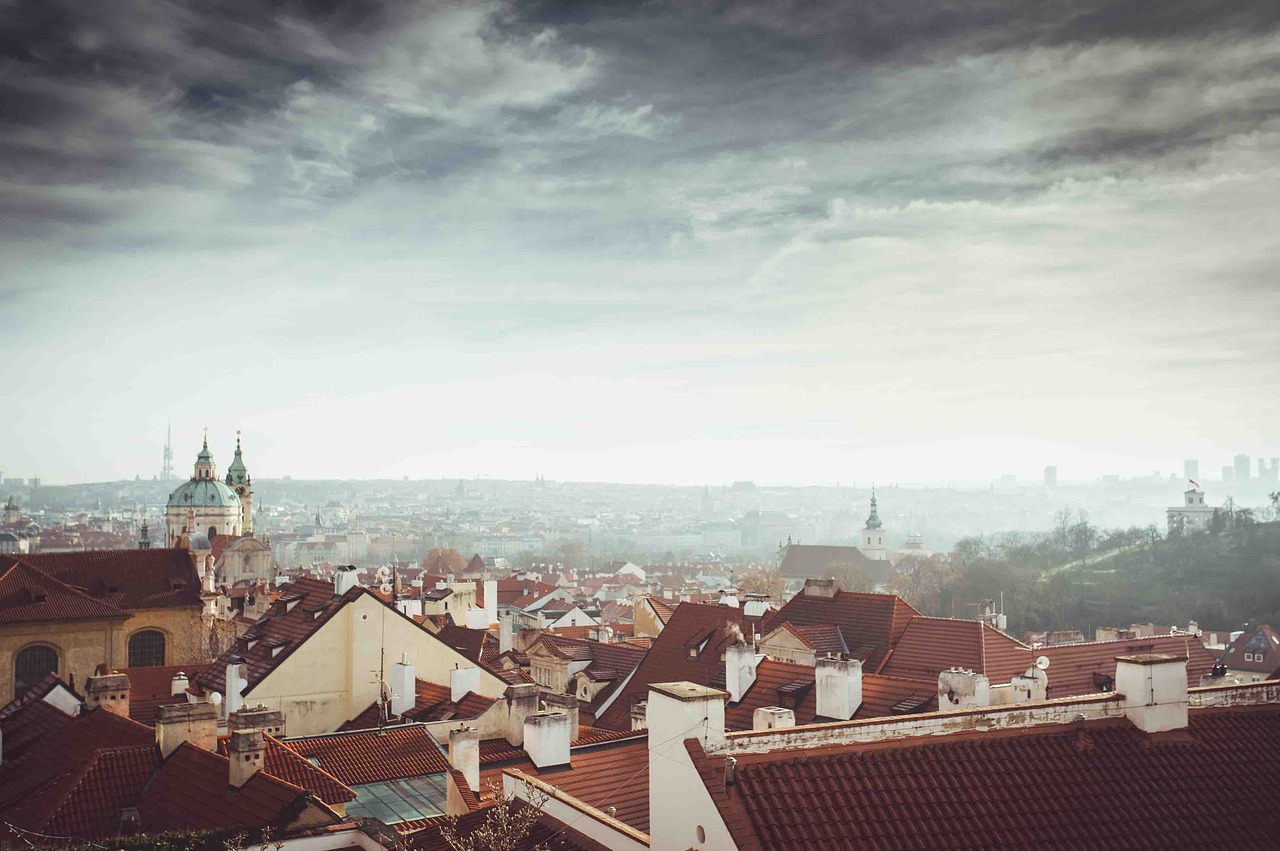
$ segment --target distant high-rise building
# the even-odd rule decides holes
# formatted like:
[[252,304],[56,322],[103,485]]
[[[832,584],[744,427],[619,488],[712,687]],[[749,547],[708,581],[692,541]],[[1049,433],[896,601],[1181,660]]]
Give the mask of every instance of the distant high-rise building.
[[1184,474],[1187,479],[1191,481],[1198,481],[1200,476],[1199,465],[1198,460],[1188,459],[1184,461]]
[[1246,481],[1250,479],[1251,475],[1251,460],[1249,456],[1244,454],[1237,454],[1234,459],[1234,476],[1236,481]]
[[1044,484],[1046,488],[1056,488],[1057,484],[1057,480],[1058,468],[1055,466],[1048,466],[1044,468]]
[[1274,483],[1280,480],[1280,459],[1272,458],[1268,464],[1267,459],[1258,459],[1258,478],[1262,480]]
[[1234,480],[1235,469],[1231,466],[1224,466],[1221,468],[1222,472],[1222,482],[1230,482]]

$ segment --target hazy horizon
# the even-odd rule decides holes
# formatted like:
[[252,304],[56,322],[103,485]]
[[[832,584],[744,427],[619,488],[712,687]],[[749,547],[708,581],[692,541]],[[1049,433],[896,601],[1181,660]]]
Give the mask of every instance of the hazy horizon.
[[295,479],[489,477],[675,484],[981,481],[1011,473],[1030,481],[1055,464],[1062,480],[1175,473],[1192,457],[1211,482],[1236,454],[1280,456],[1280,264],[1280,3],[1121,4],[1087,0],[1060,9],[1006,0],[963,3],[911,0],[869,8],[796,0],[730,3],[163,2],[0,3],[0,321],[6,407],[0,422],[0,472],[54,483],[149,478],[159,471],[167,421],[172,420],[175,475],[187,477],[206,425],[220,470],[230,462],[238,428],[254,476]]

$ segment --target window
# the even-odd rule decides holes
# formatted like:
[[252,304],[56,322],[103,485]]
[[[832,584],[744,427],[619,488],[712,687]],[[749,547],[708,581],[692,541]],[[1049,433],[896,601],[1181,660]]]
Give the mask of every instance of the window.
[[150,667],[161,666],[165,664],[165,636],[157,630],[144,630],[135,633],[130,637],[128,649],[129,667]]
[[15,697],[19,695],[51,673],[57,673],[59,661],[57,651],[51,647],[43,645],[37,645],[26,648],[18,653],[15,662]]
[[372,816],[389,825],[411,820],[441,815],[445,813],[447,802],[445,774],[418,776],[362,785],[353,787],[358,799],[347,804],[347,815],[352,816]]

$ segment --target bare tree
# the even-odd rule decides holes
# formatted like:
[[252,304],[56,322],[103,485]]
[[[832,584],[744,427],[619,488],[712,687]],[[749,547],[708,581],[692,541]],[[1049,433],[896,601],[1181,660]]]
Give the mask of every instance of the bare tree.
[[[513,851],[518,848],[527,840],[541,815],[548,796],[539,789],[529,788],[530,795],[527,801],[516,799],[514,795],[505,795],[497,784],[490,783],[489,790],[495,794],[495,802],[485,813],[485,817],[479,826],[465,833],[460,830],[457,816],[449,816],[441,820],[438,829],[443,840],[453,851]],[[546,851],[551,847],[548,840],[534,846],[533,851]]]
[[783,579],[776,568],[758,568],[747,571],[738,579],[738,590],[743,593],[751,593],[766,594],[772,599],[781,602],[783,596],[785,584]]
[[842,590],[854,592],[869,592],[874,590],[875,582],[869,573],[861,566],[848,562],[837,562],[830,565],[830,575],[839,581]]

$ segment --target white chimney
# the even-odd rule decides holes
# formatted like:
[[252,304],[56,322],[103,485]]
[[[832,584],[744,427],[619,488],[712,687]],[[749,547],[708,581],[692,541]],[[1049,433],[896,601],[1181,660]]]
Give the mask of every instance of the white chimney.
[[531,760],[537,768],[542,769],[550,767],[568,765],[570,760],[571,726],[570,717],[562,712],[549,710],[534,713],[524,718],[524,747]]
[[449,761],[452,766],[463,774],[471,790],[477,794],[481,793],[480,778],[479,732],[475,729],[464,727],[459,729],[449,731]]
[[542,695],[542,699],[547,709],[564,712],[570,719],[570,741],[576,741],[580,733],[580,713],[579,702],[576,695],[556,693],[547,691]]
[[466,628],[476,630],[486,630],[491,622],[488,618],[488,612],[486,608],[479,608],[471,607],[466,610],[465,617],[465,624]]
[[1022,675],[1018,675],[1011,678],[1012,702],[1016,703],[1045,701],[1047,697],[1047,674],[1034,664]]
[[178,672],[171,680],[171,696],[178,696],[186,693],[189,686],[189,679],[186,674],[182,672]]
[[484,608],[487,613],[487,622],[486,626],[498,620],[497,604],[498,598],[497,585],[497,581],[492,579],[483,581],[484,603]]
[[818,659],[815,666],[816,712],[818,716],[839,720],[850,720],[862,704],[862,666],[860,660]]
[[190,741],[195,745],[209,751],[216,751],[218,731],[218,709],[213,703],[199,702],[157,706],[155,724],[156,741],[163,758],[167,757],[185,741]]
[[236,730],[231,733],[228,745],[229,771],[229,784],[239,790],[255,774],[263,768],[265,755],[265,743],[262,731],[257,729],[250,730]]
[[508,714],[508,721],[506,733],[507,742],[512,745],[521,745],[524,740],[524,720],[527,716],[538,712],[538,687],[532,683],[522,683],[508,686],[505,692]]
[[477,666],[464,668],[456,667],[450,671],[450,686],[451,702],[457,702],[471,692],[478,691],[480,682],[480,670]]
[[749,595],[743,606],[743,612],[746,617],[762,617],[768,612],[769,606],[769,599],[754,595]]
[[499,620],[499,647],[500,653],[505,653],[513,650],[513,624],[511,615],[507,614],[502,616]]
[[792,709],[771,706],[757,708],[753,714],[752,730],[764,730],[794,727],[796,723],[795,715]]
[[985,675],[958,668],[954,668],[939,673],[938,688],[939,711],[958,710],[989,707],[991,703],[990,687],[989,680]]
[[356,568],[350,565],[336,567],[334,575],[335,596],[343,596],[354,587],[358,584],[358,574]]
[[224,703],[224,711],[228,715],[239,710],[243,705],[243,690],[248,684],[243,675],[245,666],[241,657],[231,656],[227,666],[226,677],[226,691]]
[[725,743],[725,706],[726,692],[690,682],[671,682],[650,684],[647,702],[650,836],[652,849],[731,848],[736,847],[720,820],[714,819],[715,809],[711,807],[706,821],[672,817],[672,813],[688,813],[707,793],[686,747],[686,739],[696,739],[705,751]]
[[402,716],[413,708],[416,702],[416,684],[415,669],[413,665],[407,662],[407,655],[402,655],[402,661],[394,664],[392,669],[391,684],[392,697],[390,707],[392,716]]
[[1184,728],[1188,725],[1187,657],[1170,654],[1147,653],[1117,656],[1115,691],[1123,695],[1126,715],[1134,725],[1145,732],[1152,733]]
[[735,703],[740,701],[755,681],[758,664],[762,656],[758,655],[754,644],[738,643],[725,648],[726,688],[729,694],[729,701]]

